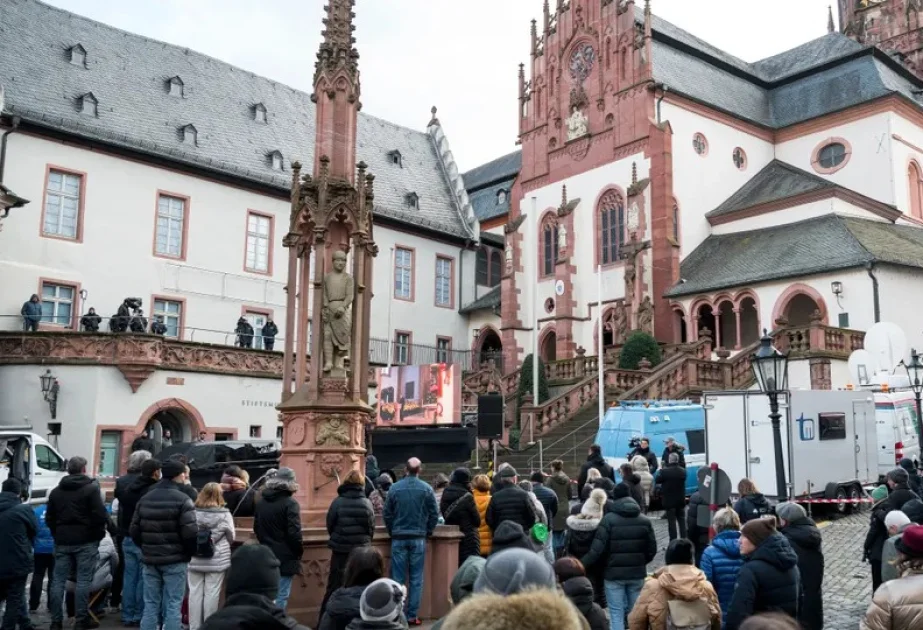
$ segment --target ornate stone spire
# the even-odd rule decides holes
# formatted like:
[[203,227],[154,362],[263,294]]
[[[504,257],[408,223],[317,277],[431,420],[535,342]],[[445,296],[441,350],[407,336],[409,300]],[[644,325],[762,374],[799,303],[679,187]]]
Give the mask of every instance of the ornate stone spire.
[[832,5],[828,5],[828,33],[832,33],[835,32],[835,27],[832,9]]
[[531,22],[531,47],[532,57],[536,56],[538,48],[537,22],[534,18]]
[[545,0],[543,9],[544,17],[544,29],[543,31],[546,36],[550,31],[550,9],[549,0]]
[[355,0],[329,0],[325,8],[328,16],[322,20],[326,28],[322,31],[323,39],[318,52],[315,75],[315,85],[322,70],[334,73],[343,68],[358,84],[358,61],[359,55],[354,45],[356,41],[352,34],[355,29],[353,22],[355,14],[352,10]]

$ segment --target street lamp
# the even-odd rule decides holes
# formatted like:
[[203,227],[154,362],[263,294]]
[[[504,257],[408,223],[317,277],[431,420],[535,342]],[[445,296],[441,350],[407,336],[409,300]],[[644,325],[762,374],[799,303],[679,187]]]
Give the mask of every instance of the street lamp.
[[907,373],[910,382],[910,386],[915,395],[916,411],[916,428],[917,434],[920,439],[920,444],[923,444],[923,417],[921,413],[921,394],[923,394],[923,363],[920,356],[915,349],[912,349],[910,363],[902,362]]
[[473,338],[472,349],[472,370],[478,370],[480,366],[480,360],[479,353],[477,349],[480,332],[480,328],[473,328],[472,331]]
[[49,403],[49,407],[52,420],[56,419],[56,411],[57,399],[59,388],[59,384],[57,378],[51,374],[50,369],[46,369],[45,373],[39,376],[41,385],[41,390],[45,401]]
[[764,333],[757,351],[751,358],[751,366],[761,391],[769,397],[770,405],[770,417],[773,431],[777,492],[777,497],[780,502],[788,498],[785,474],[779,410],[779,395],[786,392],[787,388],[788,369],[788,355],[782,353],[772,346],[772,339],[764,328]]

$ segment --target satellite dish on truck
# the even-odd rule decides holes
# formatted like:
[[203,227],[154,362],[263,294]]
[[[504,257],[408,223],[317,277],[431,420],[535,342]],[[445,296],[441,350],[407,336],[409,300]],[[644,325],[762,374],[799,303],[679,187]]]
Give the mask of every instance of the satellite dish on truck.
[[862,349],[853,352],[848,359],[848,369],[851,377],[851,381],[861,387],[865,387],[871,385],[876,374],[876,364],[870,352],[866,350]]
[[871,355],[876,372],[885,372],[889,374],[904,360],[908,350],[907,336],[901,328],[895,324],[888,322],[881,322],[875,324],[868,329],[864,338],[864,349]]

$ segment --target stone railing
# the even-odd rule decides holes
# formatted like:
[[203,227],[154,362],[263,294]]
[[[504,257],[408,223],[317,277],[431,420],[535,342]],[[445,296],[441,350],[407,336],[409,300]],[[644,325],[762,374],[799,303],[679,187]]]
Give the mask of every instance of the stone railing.
[[283,360],[282,352],[238,348],[221,345],[180,341],[155,335],[139,334],[82,333],[65,331],[40,331],[36,332],[0,332],[0,364],[37,364],[104,365],[118,367],[134,391],[156,370],[167,370],[281,379]]

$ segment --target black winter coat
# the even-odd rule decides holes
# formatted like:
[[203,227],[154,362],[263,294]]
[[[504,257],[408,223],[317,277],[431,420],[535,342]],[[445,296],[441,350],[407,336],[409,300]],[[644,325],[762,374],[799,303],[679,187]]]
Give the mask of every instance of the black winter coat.
[[119,509],[117,517],[119,532],[122,536],[131,537],[130,529],[134,514],[140,500],[158,481],[149,477],[142,477],[138,476],[131,484],[119,497]]
[[663,452],[662,457],[662,467],[666,467],[668,464],[668,458],[671,453],[675,453],[679,456],[679,460],[678,465],[685,468],[685,461],[684,448],[675,445],[672,447],[666,447]]
[[587,621],[591,630],[606,630],[610,628],[609,622],[603,610],[594,600],[594,592],[593,587],[589,579],[585,577],[576,577],[565,581],[562,585],[563,592]]
[[354,586],[352,587],[341,587],[334,591],[328,600],[324,615],[317,630],[345,630],[354,619],[360,618],[360,598],[366,586]]
[[140,547],[144,564],[165,565],[189,561],[195,552],[198,529],[194,504],[181,490],[178,484],[169,479],[164,479],[153,485],[139,501],[132,518],[130,529],[130,535],[134,543]]
[[894,487],[887,499],[880,503],[873,509],[870,521],[870,528],[865,541],[864,547],[866,556],[873,561],[880,561],[882,557],[882,551],[884,544],[888,537],[888,533],[884,523],[885,518],[888,512],[902,510],[903,506],[911,500],[920,498],[914,492],[910,490],[907,484],[899,484]]
[[773,509],[762,493],[756,493],[740,498],[734,505],[734,509],[738,514],[742,525],[750,520],[757,519],[773,513]]
[[134,439],[130,449],[132,453],[136,452],[140,450],[144,450],[153,453],[154,447],[153,439],[148,438],[139,437]]
[[303,551],[303,541],[300,514],[300,506],[292,497],[292,492],[284,487],[269,485],[262,490],[262,500],[257,503],[254,518],[254,531],[260,543],[270,547],[280,562],[280,572],[282,576],[292,576],[301,573],[301,559]]
[[550,530],[556,514],[559,508],[559,502],[558,497],[555,491],[541,483],[533,483],[533,492],[541,503],[545,511]]
[[696,566],[699,566],[699,561],[703,552],[710,542],[709,537],[709,531],[707,527],[700,527],[698,524],[698,510],[700,506],[707,506],[708,502],[698,490],[691,495],[686,516],[687,532],[687,538],[693,542],[695,549]]
[[615,481],[614,469],[607,463],[601,455],[590,455],[582,466],[578,478],[578,488],[583,488],[586,484],[589,471],[592,467],[599,471],[603,478],[607,478]]
[[473,496],[465,485],[454,483],[450,483],[443,492],[439,509],[447,525],[458,525],[463,537],[459,544],[459,567],[469,556],[476,556],[480,554],[480,541],[479,528],[481,523],[478,509]]
[[521,525],[524,531],[528,533],[536,521],[531,499],[525,491],[510,482],[502,482],[497,490],[492,496],[485,515],[485,519],[491,530],[495,531],[501,522],[508,520],[515,522]]
[[780,531],[786,538],[797,555],[802,591],[802,599],[800,603],[798,619],[806,630],[824,630],[824,624],[822,587],[825,563],[821,547],[823,537],[811,518],[806,518],[789,523]]
[[644,505],[643,496],[643,490],[641,486],[641,477],[634,473],[630,473],[632,474],[622,479],[622,482],[628,486],[631,498],[635,500],[640,505]]
[[365,497],[364,486],[342,484],[338,489],[338,497],[331,503],[326,516],[326,525],[329,536],[328,547],[335,552],[348,553],[355,547],[365,546],[370,544],[374,535],[375,517],[371,502]]
[[6,580],[27,577],[33,570],[33,543],[39,527],[38,521],[32,508],[27,504],[23,504],[17,494],[12,492],[0,492],[0,548],[0,580]]
[[655,475],[659,467],[659,463],[657,457],[649,448],[643,449],[639,446],[630,452],[627,458],[629,462],[637,455],[640,455],[646,459],[648,463],[650,474]]
[[597,530],[589,553],[582,557],[582,562],[587,569],[599,562],[605,563],[604,580],[640,580],[645,578],[647,574],[646,565],[653,560],[657,552],[657,545],[653,527],[649,519],[641,515],[641,507],[632,498],[623,498],[615,501],[614,512],[605,515]]
[[686,501],[685,489],[686,481],[686,469],[680,466],[672,465],[663,468],[659,471],[655,481],[660,488],[661,505],[665,509],[675,509],[685,507]]
[[227,598],[224,607],[209,617],[202,626],[202,630],[251,630],[256,627],[265,630],[310,630],[276,606],[274,602],[265,596],[251,593],[241,592]]
[[250,488],[237,488],[223,492],[223,497],[225,501],[227,509],[236,517],[251,517],[254,515],[256,495],[258,491]]
[[99,485],[96,480],[84,474],[64,476],[56,488],[52,490],[49,496],[45,520],[57,545],[78,545],[99,542],[105,535],[109,517],[105,507]]
[[131,517],[130,515],[125,519],[122,514],[121,507],[128,489],[134,481],[140,477],[140,473],[135,472],[119,476],[116,480],[113,496],[119,503],[119,512],[116,519],[117,533],[121,536],[127,536]]
[[725,630],[737,630],[746,618],[764,612],[781,612],[793,617],[797,617],[800,592],[798,565],[798,557],[782,534],[774,533],[750,555],[744,557],[732,599],[727,612]]

